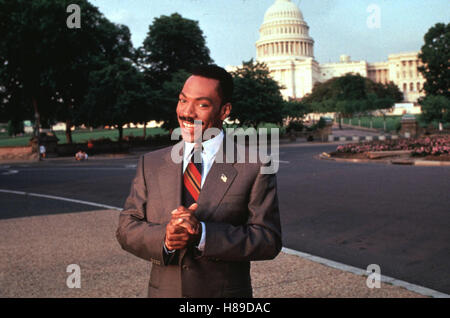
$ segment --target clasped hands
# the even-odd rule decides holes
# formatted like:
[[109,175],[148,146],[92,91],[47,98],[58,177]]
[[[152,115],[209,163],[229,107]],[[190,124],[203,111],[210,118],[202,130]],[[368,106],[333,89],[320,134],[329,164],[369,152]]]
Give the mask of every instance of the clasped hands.
[[168,250],[180,250],[185,248],[191,244],[198,244],[200,240],[202,230],[202,226],[195,216],[194,214],[199,205],[196,202],[188,208],[181,206],[171,212],[172,216],[170,222],[166,225],[165,245]]

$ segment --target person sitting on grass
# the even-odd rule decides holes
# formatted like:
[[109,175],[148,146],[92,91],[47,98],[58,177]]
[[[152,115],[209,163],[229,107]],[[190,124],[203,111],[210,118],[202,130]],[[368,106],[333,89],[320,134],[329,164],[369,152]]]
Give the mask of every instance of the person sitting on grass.
[[76,153],[75,158],[78,161],[83,161],[88,159],[88,154],[85,152],[81,150],[80,150]]

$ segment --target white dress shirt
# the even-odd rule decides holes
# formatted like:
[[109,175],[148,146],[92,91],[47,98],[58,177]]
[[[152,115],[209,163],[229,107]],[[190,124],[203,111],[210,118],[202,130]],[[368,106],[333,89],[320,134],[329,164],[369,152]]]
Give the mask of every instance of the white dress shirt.
[[[223,140],[224,134],[222,129],[219,134],[213,138],[202,142],[202,151],[201,155],[202,161],[202,171],[201,173],[202,177],[201,184],[202,188],[209,172],[214,162],[216,155],[219,150]],[[193,150],[195,143],[185,142],[184,150],[183,163],[183,175],[190,161],[193,154]],[[202,233],[200,241],[198,247],[197,245],[198,250],[203,251],[205,247],[206,228],[204,222],[200,222],[202,227]]]

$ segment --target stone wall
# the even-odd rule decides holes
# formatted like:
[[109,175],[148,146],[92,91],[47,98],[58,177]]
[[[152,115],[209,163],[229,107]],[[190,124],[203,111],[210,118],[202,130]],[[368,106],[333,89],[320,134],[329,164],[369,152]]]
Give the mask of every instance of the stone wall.
[[420,135],[419,126],[415,116],[406,115],[402,117],[401,124],[401,129],[399,133],[403,136],[407,138],[412,137],[417,137]]

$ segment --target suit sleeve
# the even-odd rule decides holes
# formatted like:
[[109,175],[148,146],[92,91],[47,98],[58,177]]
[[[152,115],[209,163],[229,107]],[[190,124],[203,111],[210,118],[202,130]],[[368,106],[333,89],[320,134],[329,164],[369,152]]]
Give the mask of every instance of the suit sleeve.
[[137,168],[137,173],[132,183],[130,193],[125,203],[124,208],[119,217],[119,222],[116,234],[117,239],[123,249],[143,259],[159,264],[164,264],[164,254],[163,250],[165,233],[167,224],[162,224],[154,223],[146,219],[147,190],[148,191],[144,176],[144,158],[141,156]]
[[249,216],[247,223],[243,225],[235,226],[227,223],[205,222],[206,236],[205,249],[202,256],[215,258],[227,261],[247,261],[266,260],[275,258],[282,248],[281,231],[276,182],[276,174],[262,174],[259,172],[252,187],[248,204]]

